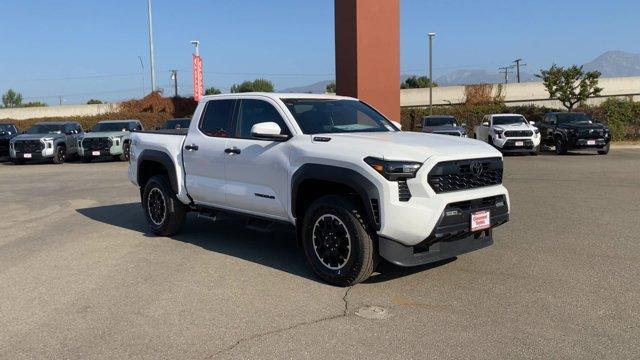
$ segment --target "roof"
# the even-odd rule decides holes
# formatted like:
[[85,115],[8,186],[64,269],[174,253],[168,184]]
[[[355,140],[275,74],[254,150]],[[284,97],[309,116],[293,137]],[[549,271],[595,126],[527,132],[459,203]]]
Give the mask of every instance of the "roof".
[[35,124],[38,125],[59,125],[74,124],[78,124],[78,122],[74,121],[45,121],[43,122],[39,122]]
[[572,113],[577,114],[586,114],[583,112],[549,112],[545,114],[551,114],[555,115],[560,114],[568,114]]
[[214,95],[208,95],[201,98],[204,100],[208,100],[218,98],[241,98],[247,96],[260,96],[272,99],[277,100],[284,98],[303,99],[333,99],[358,100],[351,97],[341,96],[329,94],[320,94],[298,93],[278,93],[256,92],[248,92],[246,93],[237,93]]
[[455,118],[455,116],[451,115],[428,115],[423,118]]
[[127,119],[123,120],[104,120],[97,123],[123,123],[134,122],[139,122],[139,120],[135,119]]
[[514,113],[505,113],[503,114],[491,114],[489,115],[495,117],[510,116],[521,116],[525,117],[523,115]]
[[0,122],[0,125],[14,125],[14,126],[17,124],[6,122]]

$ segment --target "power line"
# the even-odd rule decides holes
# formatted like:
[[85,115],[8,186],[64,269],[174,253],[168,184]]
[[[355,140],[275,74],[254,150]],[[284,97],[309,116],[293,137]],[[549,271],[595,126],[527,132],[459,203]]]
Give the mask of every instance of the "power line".
[[515,66],[511,65],[509,66],[503,67],[499,67],[500,73],[502,73],[504,74],[505,84],[509,83],[508,82],[508,76],[509,74],[513,74],[513,71],[509,71]]

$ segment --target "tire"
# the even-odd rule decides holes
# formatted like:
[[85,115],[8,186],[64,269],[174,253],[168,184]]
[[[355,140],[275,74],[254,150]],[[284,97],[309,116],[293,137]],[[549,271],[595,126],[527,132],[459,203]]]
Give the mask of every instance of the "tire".
[[89,156],[84,156],[80,158],[83,163],[90,163],[92,162],[92,158]]
[[541,145],[540,145],[536,147],[535,147],[533,151],[529,153],[531,154],[529,155],[536,156],[539,154],[540,148]]
[[14,158],[12,158],[11,161],[14,165],[23,165],[25,164],[25,160]]
[[163,175],[157,175],[152,177],[145,185],[143,193],[142,202],[146,219],[152,232],[157,235],[162,236],[171,236],[177,234],[183,226],[186,218],[187,208],[176,196],[170,185],[167,177]]
[[562,137],[559,136],[555,138],[555,148],[556,154],[561,155],[563,155],[567,153],[567,146],[565,142],[562,138]]
[[66,151],[65,147],[61,146],[57,146],[55,152],[54,151],[53,163],[56,164],[62,164],[65,162],[66,156]]
[[124,142],[126,143],[123,143],[123,153],[119,155],[119,160],[122,161],[129,161],[130,151],[130,145],[128,142]]
[[379,259],[376,247],[375,238],[365,221],[362,209],[353,201],[345,196],[335,195],[327,195],[316,200],[307,210],[302,222],[302,245],[308,262],[315,273],[322,279],[328,283],[342,287],[351,286],[366,280],[372,273]]
[[607,144],[602,150],[598,150],[597,153],[600,155],[605,155],[609,153],[610,148],[610,144]]

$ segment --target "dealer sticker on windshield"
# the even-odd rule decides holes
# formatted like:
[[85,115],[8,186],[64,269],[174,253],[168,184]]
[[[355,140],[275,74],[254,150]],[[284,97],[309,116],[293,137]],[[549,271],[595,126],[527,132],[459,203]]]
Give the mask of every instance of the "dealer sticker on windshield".
[[491,224],[490,223],[490,211],[479,211],[471,214],[471,230],[472,232],[485,229],[490,228]]
[[515,144],[515,146],[524,146],[524,142],[522,141],[516,141]]
[[94,156],[98,156],[100,155],[100,151],[93,151],[92,154]]
[[32,158],[32,154],[28,153],[26,153],[22,155],[24,156],[22,157],[27,158]]

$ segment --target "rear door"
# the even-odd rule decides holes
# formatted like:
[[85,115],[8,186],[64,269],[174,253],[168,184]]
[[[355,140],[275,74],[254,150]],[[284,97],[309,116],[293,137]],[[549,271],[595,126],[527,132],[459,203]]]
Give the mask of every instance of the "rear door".
[[227,189],[227,202],[229,206],[240,211],[282,220],[288,220],[286,205],[290,200],[290,186],[288,178],[290,146],[288,141],[276,141],[256,139],[251,134],[252,125],[263,122],[275,122],[281,127],[281,134],[291,135],[290,127],[286,124],[284,113],[275,101],[270,99],[257,97],[240,100],[236,117],[235,136],[229,139],[227,148],[234,150],[227,155],[226,167]]
[[216,99],[207,101],[199,116],[191,120],[198,123],[190,126],[182,151],[185,176],[186,189],[196,204],[218,207],[226,207],[226,197],[225,192],[226,178],[225,161],[228,138],[233,132],[233,125],[232,121],[236,105],[236,99]]

